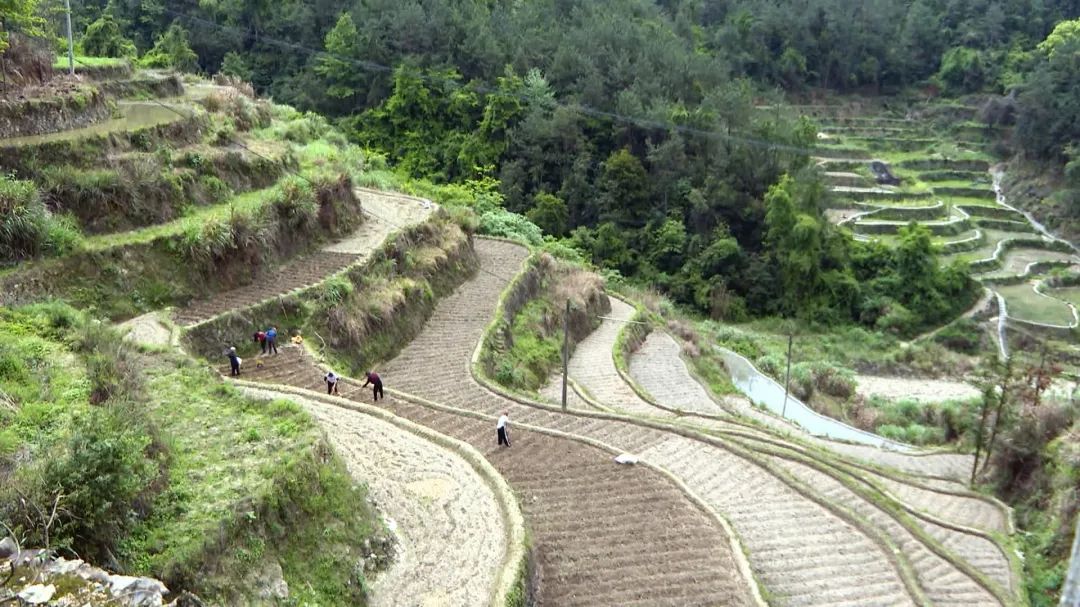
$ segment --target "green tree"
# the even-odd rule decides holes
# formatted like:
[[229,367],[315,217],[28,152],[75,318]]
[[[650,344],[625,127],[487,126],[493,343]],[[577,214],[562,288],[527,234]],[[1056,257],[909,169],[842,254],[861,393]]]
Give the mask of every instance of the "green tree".
[[241,54],[234,51],[230,51],[225,54],[219,73],[238,78],[243,81],[248,82],[252,81],[253,71]]
[[668,219],[657,229],[652,233],[651,244],[649,252],[649,260],[659,271],[671,274],[677,272],[684,263],[684,257],[688,239],[685,227],[680,220]]
[[1053,30],[1037,47],[1040,52],[1051,58],[1060,50],[1070,50],[1075,49],[1078,40],[1080,42],[1080,19],[1059,22]]
[[824,235],[824,224],[816,207],[817,201],[789,175],[784,175],[779,182],[770,188],[765,198],[766,210],[766,245],[778,264],[784,289],[784,307],[788,313],[796,313],[802,306],[820,293],[818,289],[820,276]]
[[37,37],[44,35],[43,27],[45,22],[37,13],[38,5],[40,0],[0,0],[0,59],[4,56],[10,44],[9,37],[11,32],[20,32],[28,36]]
[[190,47],[187,31],[175,20],[164,33],[157,38],[153,48],[144,55],[140,62],[143,67],[154,68],[173,69],[188,72],[194,72],[198,70],[199,57]]
[[133,58],[138,54],[134,42],[123,35],[120,25],[111,12],[106,11],[96,20],[88,26],[80,42],[83,53],[91,56]]
[[989,71],[981,52],[975,49],[964,47],[956,47],[946,51],[942,57],[941,64],[937,77],[949,93],[954,94],[977,92],[983,89],[986,84],[991,81]]
[[568,229],[569,213],[565,201],[551,194],[544,192],[540,192],[534,197],[533,206],[526,214],[528,220],[537,225],[547,234],[558,237],[565,235]]
[[648,201],[648,176],[639,159],[625,147],[612,153],[603,165],[599,185],[601,199],[600,204],[604,218],[622,225],[639,226],[646,222],[649,214]]
[[362,72],[353,62],[360,57],[360,44],[358,31],[350,13],[344,11],[339,17],[334,27],[326,34],[324,45],[326,52],[318,56],[314,69],[327,86],[325,93],[330,98],[340,100],[353,100],[358,95],[362,81]]

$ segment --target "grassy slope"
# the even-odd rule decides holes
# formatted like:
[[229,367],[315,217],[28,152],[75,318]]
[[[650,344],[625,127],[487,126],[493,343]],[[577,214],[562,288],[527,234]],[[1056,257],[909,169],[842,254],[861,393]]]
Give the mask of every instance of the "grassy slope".
[[[186,589],[229,605],[252,597],[259,588],[237,582],[277,559],[294,596],[301,604],[364,604],[364,575],[354,565],[371,551],[364,542],[383,534],[362,488],[355,486],[307,414],[286,402],[262,403],[243,398],[204,367],[172,351],[132,352],[146,386],[139,407],[159,437],[142,448],[161,467],[157,477],[142,491],[132,508],[141,513],[118,529],[118,562],[130,572],[161,577],[175,590]],[[87,368],[112,355],[113,341],[107,351],[75,352],[86,321],[69,307],[49,306],[3,311],[0,317],[0,392],[5,395],[0,413],[0,475],[6,487],[29,487],[38,467],[68,458],[70,440],[102,406],[90,405],[92,385]],[[0,508],[5,524],[19,527],[13,511]],[[98,435],[101,440],[120,440]]]

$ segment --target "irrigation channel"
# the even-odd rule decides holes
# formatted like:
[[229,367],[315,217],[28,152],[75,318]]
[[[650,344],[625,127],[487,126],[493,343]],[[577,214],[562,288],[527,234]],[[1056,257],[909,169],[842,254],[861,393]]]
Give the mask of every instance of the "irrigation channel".
[[903,452],[913,452],[913,447],[853,427],[818,413],[786,391],[779,383],[757,370],[749,360],[734,352],[717,346],[716,350],[723,356],[725,365],[730,373],[733,384],[753,402],[763,405],[775,414],[795,423],[814,435],[840,441],[851,442]]

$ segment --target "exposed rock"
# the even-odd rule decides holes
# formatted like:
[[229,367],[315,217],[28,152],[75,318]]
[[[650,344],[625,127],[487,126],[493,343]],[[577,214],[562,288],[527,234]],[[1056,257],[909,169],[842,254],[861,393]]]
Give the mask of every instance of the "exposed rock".
[[15,554],[18,549],[17,545],[12,538],[7,537],[0,541],[0,559],[6,559]]
[[880,160],[875,160],[870,163],[871,172],[873,173],[878,184],[887,185],[900,185],[901,181],[899,178],[892,174],[888,165]]
[[283,572],[279,562],[275,560],[271,560],[259,571],[253,574],[249,580],[250,586],[256,589],[256,594],[260,599],[267,600],[273,599],[284,600],[289,598],[289,587],[283,576]]
[[71,560],[54,556],[51,551],[34,549],[20,550],[12,538],[4,538],[0,543],[0,571],[12,573],[0,589],[0,604],[18,599],[15,605],[51,605],[59,607],[90,607],[108,605],[126,607],[204,607],[199,598],[185,592],[166,605],[164,598],[170,592],[163,583],[154,579],[111,574],[77,559]]

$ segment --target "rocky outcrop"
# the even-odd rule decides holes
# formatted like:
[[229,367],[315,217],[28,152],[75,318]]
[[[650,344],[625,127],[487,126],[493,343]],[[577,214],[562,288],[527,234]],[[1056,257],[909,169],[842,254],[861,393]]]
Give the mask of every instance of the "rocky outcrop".
[[185,592],[166,603],[164,598],[171,594],[163,583],[155,579],[111,574],[77,559],[71,560],[55,556],[51,550],[31,549],[22,550],[12,538],[5,538],[0,543],[0,604],[21,606],[40,605],[82,607],[103,605],[130,607],[203,607],[203,603],[195,596]]

